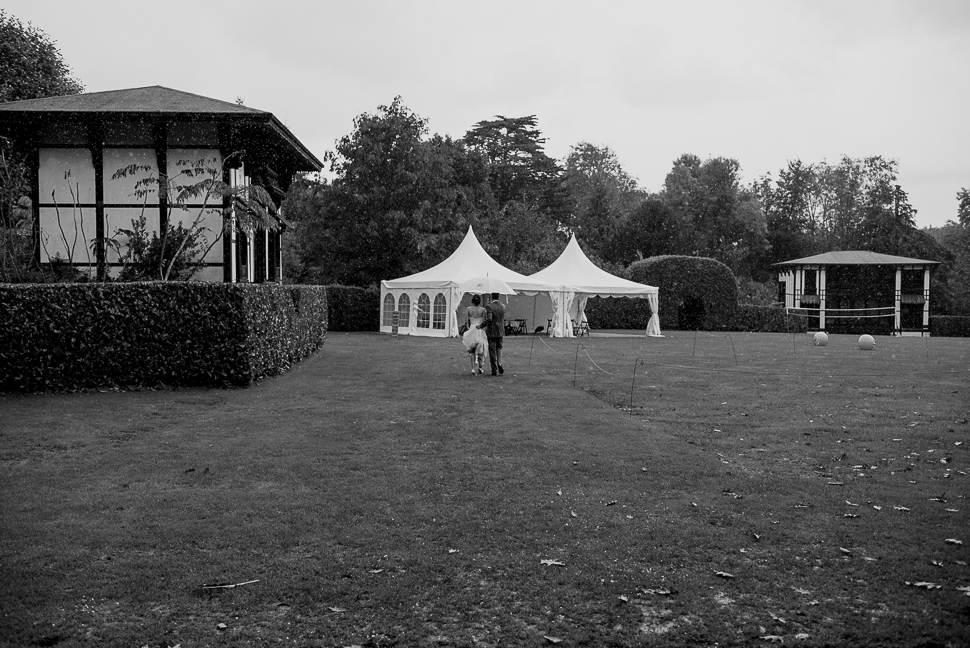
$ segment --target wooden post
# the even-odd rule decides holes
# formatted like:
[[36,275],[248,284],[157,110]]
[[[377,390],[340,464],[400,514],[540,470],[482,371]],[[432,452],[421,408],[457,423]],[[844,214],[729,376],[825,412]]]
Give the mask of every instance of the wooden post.
[[894,316],[894,328],[893,335],[902,335],[901,320],[901,290],[902,286],[901,282],[902,272],[902,266],[896,266],[895,283]]

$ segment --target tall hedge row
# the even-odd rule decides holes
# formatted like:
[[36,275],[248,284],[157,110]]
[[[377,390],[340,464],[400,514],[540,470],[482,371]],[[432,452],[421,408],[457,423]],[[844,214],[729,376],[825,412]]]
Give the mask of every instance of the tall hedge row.
[[711,258],[669,255],[649,258],[634,263],[626,270],[627,278],[635,282],[656,286],[660,289],[660,301],[659,312],[661,329],[690,329],[717,330],[730,328],[733,324],[738,298],[737,282],[732,272],[725,264]]
[[337,285],[331,285],[327,287],[329,315],[328,331],[379,331],[380,303],[380,290],[374,287],[366,288]]
[[263,376],[280,373],[324,344],[327,327],[327,290],[318,286],[281,286],[270,284],[220,284],[165,282],[105,284],[32,284],[0,285],[0,391],[69,391],[86,388],[152,386],[160,383],[173,386],[246,385]]
[[970,317],[964,316],[951,316],[931,315],[930,320],[930,333],[933,336],[946,337],[970,337]]

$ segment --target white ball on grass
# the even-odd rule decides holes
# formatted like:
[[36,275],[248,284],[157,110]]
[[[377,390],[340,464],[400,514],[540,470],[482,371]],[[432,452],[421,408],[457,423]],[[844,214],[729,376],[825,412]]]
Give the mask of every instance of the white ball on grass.
[[815,333],[813,337],[813,341],[815,346],[826,346],[828,341],[828,337],[826,333],[821,331]]
[[871,335],[865,334],[860,337],[858,341],[858,345],[860,349],[868,351],[874,348],[876,343],[874,339]]

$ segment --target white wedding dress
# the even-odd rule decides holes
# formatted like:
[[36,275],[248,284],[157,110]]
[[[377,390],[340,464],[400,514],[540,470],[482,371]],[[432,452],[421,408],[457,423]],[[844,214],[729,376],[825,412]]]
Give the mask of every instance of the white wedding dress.
[[473,354],[477,353],[481,354],[478,368],[480,373],[484,368],[484,363],[488,362],[488,341],[484,329],[478,328],[484,322],[484,312],[481,317],[473,317],[469,314],[467,319],[469,323],[469,329],[462,335],[462,342],[469,354]]

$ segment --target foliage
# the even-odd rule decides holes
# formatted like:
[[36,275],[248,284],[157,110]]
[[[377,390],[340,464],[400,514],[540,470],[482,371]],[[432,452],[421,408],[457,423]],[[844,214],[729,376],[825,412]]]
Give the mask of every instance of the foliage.
[[[145,207],[133,221],[131,229],[119,228],[105,243],[118,251],[124,267],[118,279],[125,281],[154,280],[187,280],[197,272],[209,251],[225,235],[234,215],[237,226],[244,232],[251,232],[257,228],[274,231],[280,228],[274,214],[278,211],[267,189],[259,181],[240,187],[233,187],[222,181],[222,165],[230,162],[235,155],[231,153],[221,165],[215,159],[181,160],[176,161],[177,173],[173,176],[156,173],[153,166],[133,164],[114,171],[111,179],[120,179],[139,172],[148,174],[135,183],[133,198],[145,201],[153,194],[166,196],[169,205],[160,218],[167,225],[160,236],[155,232],[148,233]],[[223,214],[221,230],[214,232],[202,226],[203,220],[211,208],[219,209]],[[181,223],[172,224],[172,209],[188,213],[195,209],[194,218],[187,227]],[[118,240],[123,236],[128,240],[123,244]]]
[[76,389],[165,385],[246,385],[263,376],[279,373],[320,346],[326,333],[327,309],[325,289],[314,287],[286,287],[270,284],[253,285],[169,282],[111,283],[0,286],[0,319],[6,323],[0,345],[0,391],[72,391]]
[[647,300],[643,299],[591,297],[586,303],[585,312],[589,325],[593,329],[609,329],[638,330],[645,331],[652,313]]
[[736,308],[730,330],[752,332],[799,333],[808,332],[808,323],[805,318],[791,317],[783,307],[774,307],[750,303],[739,303]]
[[79,94],[84,90],[83,86],[71,73],[55,43],[49,36],[29,23],[25,26],[20,20],[0,9],[0,102],[21,100],[53,96]]
[[717,330],[731,327],[738,300],[738,291],[735,276],[726,265],[712,258],[666,255],[647,259],[633,263],[627,270],[627,278],[636,282],[658,287],[660,291],[660,304],[659,311],[661,329],[702,330]]
[[326,287],[327,293],[328,315],[328,331],[378,331],[380,318],[380,291],[375,287],[364,288],[348,286],[332,285]]
[[608,147],[599,147],[587,142],[581,142],[572,147],[565,160],[562,184],[569,194],[570,218],[564,225],[582,241],[586,250],[602,257],[612,255],[611,246],[615,244],[619,224],[644,196],[637,186],[636,180],[625,171],[613,151]]
[[295,220],[301,241],[296,250],[304,275],[319,283],[335,283],[366,286],[377,284],[380,280],[417,272],[443,260],[460,242],[469,224],[474,224],[491,205],[484,159],[468,152],[464,144],[441,136],[427,137],[426,120],[411,112],[397,96],[389,106],[379,106],[376,114],[362,114],[355,119],[353,132],[337,141],[336,151],[327,154],[335,178],[330,184],[305,181],[291,186],[286,213]]
[[940,337],[970,337],[970,316],[951,316],[935,315],[930,318],[930,335]]

